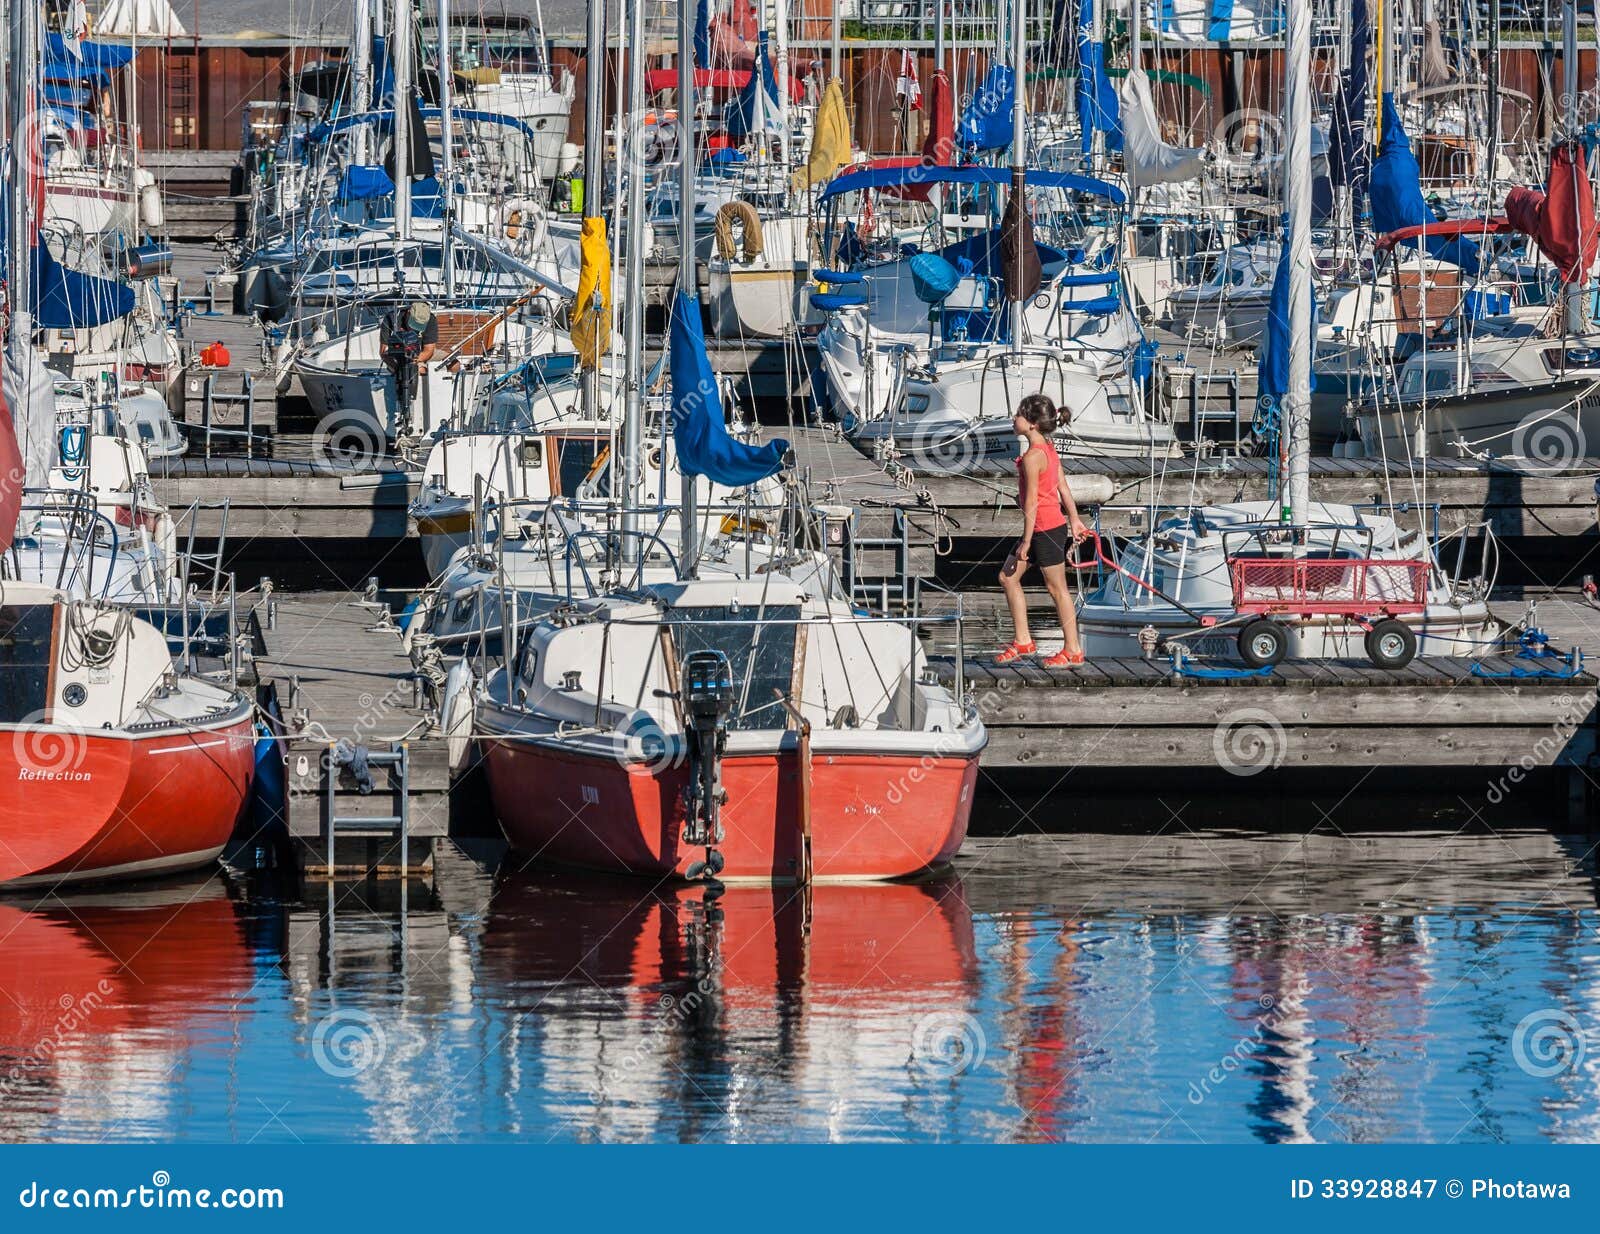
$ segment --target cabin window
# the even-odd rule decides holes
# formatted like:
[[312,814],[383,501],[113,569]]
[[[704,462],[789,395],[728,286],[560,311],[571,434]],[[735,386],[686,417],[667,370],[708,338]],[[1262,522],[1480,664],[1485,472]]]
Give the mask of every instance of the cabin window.
[[674,609],[670,615],[676,659],[681,664],[690,653],[701,650],[719,650],[728,656],[737,693],[729,728],[737,730],[785,728],[788,716],[779,698],[789,696],[793,679],[798,606],[770,606],[757,618],[749,607],[736,614],[723,606]]
[[51,669],[54,608],[50,605],[0,606],[0,723],[15,724],[40,721],[48,703],[47,694]]
[[555,454],[555,462],[560,495],[574,496],[590,475],[607,446],[607,439],[594,437],[564,437],[552,439],[551,447]]

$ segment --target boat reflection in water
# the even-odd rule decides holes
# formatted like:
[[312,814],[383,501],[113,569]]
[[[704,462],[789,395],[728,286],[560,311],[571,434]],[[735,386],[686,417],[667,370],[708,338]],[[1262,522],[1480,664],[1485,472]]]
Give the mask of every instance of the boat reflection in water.
[[247,1018],[254,979],[251,952],[239,913],[222,878],[211,875],[149,886],[51,897],[35,908],[30,899],[0,901],[0,1140],[146,1138],[176,1129],[184,1102],[177,1080],[204,1054],[222,1060],[240,1023]]
[[[569,1122],[564,1134],[605,1138],[815,1139],[834,1130],[855,1137],[889,1137],[874,1111],[893,1109],[898,1122],[910,1089],[939,1085],[974,1060],[978,969],[972,920],[959,879],[915,884],[817,884],[811,888],[733,885],[709,902],[702,886],[671,882],[648,889],[634,879],[612,880],[528,871],[502,875],[495,888],[482,946],[483,975],[501,986],[510,1010],[537,1020],[545,1100]],[[806,1109],[808,1128],[798,1126],[797,1096]]]

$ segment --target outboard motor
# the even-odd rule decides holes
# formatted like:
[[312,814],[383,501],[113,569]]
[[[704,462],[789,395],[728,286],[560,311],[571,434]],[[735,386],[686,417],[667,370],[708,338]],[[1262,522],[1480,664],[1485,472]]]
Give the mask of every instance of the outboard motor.
[[726,741],[727,723],[734,703],[734,686],[730,661],[722,651],[702,650],[690,653],[684,660],[682,697],[687,737],[690,775],[686,793],[686,821],[683,839],[687,845],[705,847],[706,857],[689,865],[687,877],[714,879],[722,869],[725,861],[715,846],[724,839],[719,812],[727,797],[721,782],[721,760]]

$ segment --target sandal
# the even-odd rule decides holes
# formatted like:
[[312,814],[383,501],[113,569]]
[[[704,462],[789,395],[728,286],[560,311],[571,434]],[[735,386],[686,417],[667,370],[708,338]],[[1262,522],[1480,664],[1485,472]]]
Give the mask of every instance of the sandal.
[[997,665],[1004,665],[1009,664],[1020,658],[1036,654],[1036,643],[1031,641],[1026,643],[1013,642],[1005,648],[994,657],[993,663]]
[[1053,655],[1041,661],[1042,667],[1050,668],[1079,666],[1085,664],[1086,658],[1082,651],[1072,652],[1063,649]]

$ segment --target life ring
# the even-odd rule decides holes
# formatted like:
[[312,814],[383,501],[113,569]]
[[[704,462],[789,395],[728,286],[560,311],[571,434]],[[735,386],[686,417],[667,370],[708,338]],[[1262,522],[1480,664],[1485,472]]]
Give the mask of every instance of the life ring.
[[764,251],[764,239],[761,219],[754,206],[746,201],[733,201],[722,204],[715,217],[715,235],[717,254],[724,261],[733,261],[736,250],[733,234],[733,223],[736,218],[742,224],[742,243],[741,260],[748,264]]
[[503,230],[506,239],[514,241],[520,236],[523,220],[523,212],[519,209],[512,209],[507,215]]

